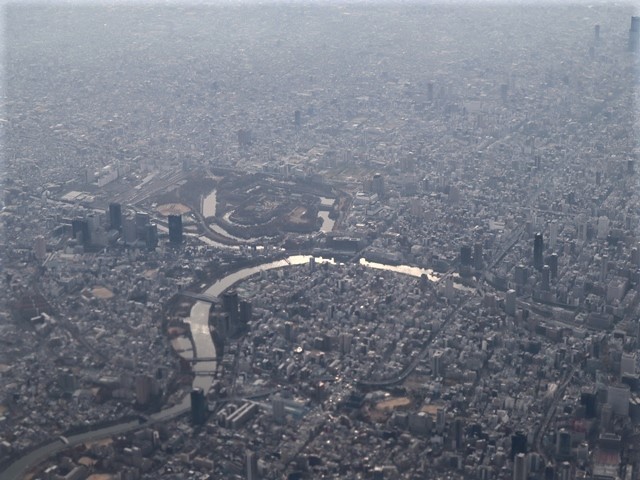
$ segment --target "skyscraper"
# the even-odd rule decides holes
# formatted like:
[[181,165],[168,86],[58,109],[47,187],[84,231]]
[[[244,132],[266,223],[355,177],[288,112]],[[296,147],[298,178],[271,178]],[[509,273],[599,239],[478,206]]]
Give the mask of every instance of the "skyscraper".
[[206,400],[204,392],[201,388],[194,388],[191,393],[190,397],[191,403],[191,417],[193,425],[202,425],[206,420]]
[[109,206],[109,225],[111,230],[120,230],[122,226],[122,213],[121,204],[117,203],[110,203]]
[[182,217],[181,215],[168,215],[169,237],[170,243],[176,245],[181,244],[183,240],[183,236]]
[[533,265],[536,270],[541,271],[544,265],[544,261],[543,256],[544,246],[543,237],[542,233],[537,233],[534,238],[533,261]]

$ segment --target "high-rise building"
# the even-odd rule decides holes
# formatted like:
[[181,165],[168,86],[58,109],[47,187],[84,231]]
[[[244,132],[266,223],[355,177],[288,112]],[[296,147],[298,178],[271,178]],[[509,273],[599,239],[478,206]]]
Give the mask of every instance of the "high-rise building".
[[231,290],[224,293],[222,297],[222,304],[224,312],[228,314],[231,324],[233,330],[237,327],[239,318],[239,297],[237,291]]
[[508,98],[508,84],[501,84],[500,89],[501,102],[506,103]]
[[377,173],[373,175],[371,188],[373,193],[377,194],[379,198],[383,198],[385,195],[384,179],[381,173]]
[[550,266],[548,265],[544,265],[542,271],[542,282],[541,289],[544,291],[549,291],[550,289]]
[[515,316],[516,312],[516,291],[512,289],[507,291],[505,299],[505,312],[511,316]]
[[246,480],[256,480],[259,478],[258,473],[258,458],[256,453],[247,449],[246,454]]
[[536,233],[534,238],[533,261],[533,265],[536,270],[541,271],[544,265],[543,255],[544,249],[544,244],[543,237],[542,233]]
[[136,230],[136,224],[134,218],[128,216],[123,219],[122,229],[124,241],[126,244],[130,245],[135,243],[137,239]]
[[549,246],[551,249],[555,249],[557,244],[558,228],[558,224],[557,220],[553,220],[550,224],[549,228],[550,232],[549,242]]
[[623,353],[621,357],[620,366],[620,373],[621,375],[625,374],[629,374],[634,375],[636,372],[636,359],[634,354]]
[[201,388],[194,388],[191,392],[190,397],[191,415],[192,423],[195,425],[202,425],[205,423],[207,410],[206,400],[204,392]]
[[169,240],[171,244],[177,245],[182,243],[183,239],[183,235],[182,216],[178,214],[178,215],[168,215],[169,236]]
[[606,239],[609,234],[610,224],[609,218],[604,216],[599,216],[597,224],[597,238],[601,240]]
[[614,415],[628,416],[629,410],[630,390],[628,385],[621,384],[616,386],[610,385],[607,390],[607,404],[611,406],[612,412]]
[[73,237],[77,240],[84,246],[90,245],[91,241],[89,225],[88,221],[85,219],[78,218],[73,220],[72,221],[72,233]]
[[549,256],[549,257],[547,262],[550,268],[550,272],[551,276],[552,279],[556,279],[558,275],[558,254],[554,253]]
[[301,111],[299,110],[295,110],[294,115],[294,124],[296,128],[299,128],[301,125]]
[[585,408],[585,418],[590,419],[596,417],[597,413],[597,397],[596,393],[592,391],[585,390],[581,392],[580,402]]
[[117,203],[110,203],[109,206],[109,228],[112,230],[120,230],[122,226],[122,211],[121,204]]
[[155,223],[146,225],[145,240],[146,246],[148,250],[153,250],[157,247],[158,243],[157,225]]
[[523,453],[518,453],[515,457],[514,463],[513,476],[513,480],[527,480],[527,472],[526,455]]
[[146,406],[150,401],[153,395],[157,394],[157,383],[154,378],[148,375],[138,375],[136,378],[135,383],[136,403],[141,406]]
[[566,462],[563,462],[557,466],[557,470],[556,479],[559,480],[571,480],[571,465],[569,462],[565,461]]
[[278,423],[284,423],[285,419],[285,404],[283,398],[279,396],[275,396],[272,400],[272,408],[274,421]]
[[600,26],[601,25],[597,24],[594,27],[594,38],[595,42],[598,42],[600,39]]
[[446,423],[446,412],[444,407],[438,407],[436,410],[436,431],[441,434],[444,430]]
[[432,82],[428,82],[427,87],[427,101],[429,102],[433,102],[434,98],[434,85]]
[[484,267],[483,254],[483,246],[481,242],[476,242],[474,245],[474,250],[473,257],[475,268],[476,270],[480,270]]
[[629,41],[628,48],[630,52],[637,52],[640,50],[639,45],[640,47],[640,16],[631,16],[631,24],[629,32]]
[[460,261],[461,265],[466,266],[471,266],[472,264],[472,247],[468,245],[463,245],[460,249]]
[[35,238],[34,245],[34,254],[37,260],[43,260],[46,256],[46,242],[45,237],[40,235]]
[[440,350],[436,350],[432,356],[431,363],[432,375],[434,378],[442,375],[442,360],[443,352]]
[[456,451],[462,449],[464,445],[464,421],[462,417],[456,417],[453,424],[453,437],[455,444]]
[[252,141],[252,134],[251,130],[245,129],[240,129],[237,134],[238,140],[238,144],[240,149],[243,149],[251,145]]
[[557,432],[556,438],[556,457],[559,459],[568,459],[571,455],[571,445],[572,439],[571,434],[567,429],[562,429]]
[[516,433],[511,436],[511,449],[510,456],[512,460],[520,453],[525,454],[527,453],[527,437],[525,433],[521,431],[517,431]]
[[240,322],[244,327],[251,321],[252,315],[252,304],[246,300],[240,301]]
[[149,223],[150,219],[150,215],[145,212],[135,212],[136,239],[141,241],[145,241],[146,227]]

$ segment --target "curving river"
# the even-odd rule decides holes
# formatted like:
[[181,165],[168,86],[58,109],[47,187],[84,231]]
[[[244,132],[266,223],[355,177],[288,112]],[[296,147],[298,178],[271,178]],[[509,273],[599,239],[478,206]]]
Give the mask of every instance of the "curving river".
[[[155,423],[170,420],[187,412],[190,407],[190,396],[186,395],[180,403],[149,416],[148,421],[142,424],[137,421],[131,421],[67,437],[68,445],[57,439],[21,457],[0,474],[0,480],[18,480],[29,469],[57,453],[78,444],[93,441],[145,427]],[[217,281],[204,292],[211,296],[219,296],[226,290],[237,283],[259,272],[290,266],[307,264],[314,257],[316,263],[325,263],[336,264],[335,260],[309,255],[295,255],[284,259],[270,262],[236,271]],[[210,304],[198,301],[192,307],[189,318],[184,321],[190,324],[193,340],[193,357],[198,358],[215,358],[215,351],[208,323]],[[432,281],[436,281],[440,278],[431,270],[407,266],[395,266],[372,262],[361,259],[360,264],[367,267],[386,270],[402,274],[418,277],[425,275]],[[193,370],[195,374],[193,387],[202,388],[206,393],[212,385],[213,379],[211,372],[216,366],[214,361],[203,361],[194,364]]]

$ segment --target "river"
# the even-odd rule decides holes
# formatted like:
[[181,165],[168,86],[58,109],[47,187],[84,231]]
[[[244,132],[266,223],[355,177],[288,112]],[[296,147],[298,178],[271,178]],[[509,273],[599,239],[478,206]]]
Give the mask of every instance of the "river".
[[[68,437],[68,445],[56,440],[29,453],[17,460],[0,474],[0,480],[19,480],[28,469],[57,453],[76,445],[123,433],[172,419],[187,412],[190,407],[190,396],[186,395],[180,403],[149,416],[148,422],[141,424],[131,421]],[[295,255],[288,258],[238,270],[217,281],[204,292],[208,295],[218,297],[226,290],[242,280],[260,272],[290,266],[308,264],[311,258],[315,258],[316,263],[325,263],[336,264],[335,260],[307,255]],[[208,323],[210,304],[205,302],[196,302],[191,309],[189,318],[185,320],[191,327],[194,348],[193,355],[197,358],[215,358],[215,351]],[[438,277],[430,270],[400,265],[396,266],[372,262],[361,259],[360,264],[367,267],[381,269],[416,277],[426,274],[430,280],[437,281]],[[198,387],[207,392],[213,383],[213,375],[209,374],[217,367],[214,361],[197,362],[193,367],[195,374],[193,387]],[[193,358],[190,354],[185,358]],[[191,352],[187,350],[181,353]]]

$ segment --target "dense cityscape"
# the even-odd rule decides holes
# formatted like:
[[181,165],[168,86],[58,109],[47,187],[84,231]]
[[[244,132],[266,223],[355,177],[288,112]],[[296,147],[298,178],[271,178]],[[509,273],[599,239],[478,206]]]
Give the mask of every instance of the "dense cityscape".
[[150,4],[74,5],[54,2],[3,5],[1,261],[0,358],[0,480],[319,479],[637,480],[640,476],[640,205],[640,123],[637,110],[640,22],[637,10],[626,4],[525,5],[397,3]]

